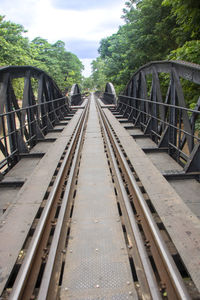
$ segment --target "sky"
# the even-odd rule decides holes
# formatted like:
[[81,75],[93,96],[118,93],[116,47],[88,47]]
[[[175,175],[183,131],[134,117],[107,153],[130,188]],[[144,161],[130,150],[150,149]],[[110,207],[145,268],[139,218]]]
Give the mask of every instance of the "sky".
[[101,39],[111,35],[117,31],[119,26],[123,24],[123,20],[121,19],[122,11],[125,6],[125,0],[0,0],[0,15],[5,15],[6,20],[23,25],[27,31],[26,35],[31,40],[39,36],[47,40],[51,43],[54,43],[58,40],[65,42],[66,50],[76,54],[85,66],[83,74],[86,77],[90,76],[91,72],[90,62],[98,56],[99,43]]

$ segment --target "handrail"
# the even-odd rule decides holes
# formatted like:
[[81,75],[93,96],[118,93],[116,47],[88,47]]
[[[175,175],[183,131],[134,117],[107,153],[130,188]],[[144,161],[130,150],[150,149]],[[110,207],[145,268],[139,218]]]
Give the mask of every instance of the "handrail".
[[[32,66],[5,66],[0,68],[0,172],[6,172],[18,162],[20,153],[28,152],[40,139],[44,139],[44,136],[57,124],[67,116],[71,111],[67,97],[63,97],[62,93],[52,78],[44,71]],[[18,79],[24,77],[23,95],[20,103],[17,99],[13,85],[13,79]],[[33,85],[32,79],[35,79],[34,86]]]
[[[154,142],[158,145],[158,148],[167,148],[170,155],[184,167],[185,172],[200,172],[200,145],[198,136],[200,123],[200,98],[199,94],[200,88],[200,65],[182,61],[155,61],[147,64],[141,67],[133,74],[121,96],[119,94],[117,110],[122,117],[126,119],[136,127],[141,129],[143,133],[151,137]],[[183,79],[198,86],[196,95],[198,100],[194,109],[188,107],[185,97],[181,79]],[[164,95],[159,76],[159,73],[168,74],[168,80],[165,80],[165,84],[168,84],[167,93]],[[151,88],[148,92],[148,88],[151,83]],[[148,75],[151,74],[151,79]]]

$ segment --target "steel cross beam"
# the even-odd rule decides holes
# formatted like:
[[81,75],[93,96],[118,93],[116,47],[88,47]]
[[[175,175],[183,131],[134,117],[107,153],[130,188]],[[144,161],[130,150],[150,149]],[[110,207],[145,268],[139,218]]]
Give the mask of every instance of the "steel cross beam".
[[[0,68],[0,155],[0,174],[7,171],[10,168],[19,160],[22,153],[27,153],[39,140],[44,139],[45,135],[57,124],[72,112],[69,103],[68,97],[64,96],[52,78],[45,72],[37,68],[29,66],[9,66]],[[17,99],[16,92],[15,93],[16,79],[18,84],[23,91],[21,96],[21,100]]]
[[[127,85],[124,92],[119,96],[115,114],[118,113],[119,117],[127,119],[127,121],[133,123],[134,127],[140,128],[143,133],[151,137],[153,141],[157,144],[158,148],[167,148],[170,155],[184,167],[185,172],[200,172],[200,96],[200,65],[181,61],[155,61],[142,66],[138,71],[134,73]],[[197,100],[195,108],[192,110],[188,103],[192,99],[187,99],[188,95],[183,93],[188,87],[192,90]],[[111,99],[115,93],[109,90],[109,98]],[[107,93],[104,93],[104,99],[107,100]]]

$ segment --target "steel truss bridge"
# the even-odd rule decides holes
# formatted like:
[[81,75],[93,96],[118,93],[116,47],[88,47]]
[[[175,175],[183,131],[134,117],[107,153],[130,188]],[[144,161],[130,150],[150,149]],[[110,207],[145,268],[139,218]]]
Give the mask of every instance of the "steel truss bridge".
[[82,95],[78,84],[73,85],[69,96],[64,96],[50,76],[41,70],[30,66],[17,67],[13,66],[0,68],[0,299],[39,299],[77,299],[81,300],[122,299],[200,299],[200,142],[200,66],[182,61],[160,61],[149,63],[138,70],[129,81],[124,92],[117,97],[113,84],[108,82],[103,93],[92,93],[87,97]]

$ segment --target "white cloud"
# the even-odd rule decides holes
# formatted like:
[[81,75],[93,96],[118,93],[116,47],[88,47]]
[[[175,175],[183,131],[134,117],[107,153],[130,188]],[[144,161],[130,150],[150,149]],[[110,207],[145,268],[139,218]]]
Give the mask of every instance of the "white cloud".
[[95,9],[84,11],[66,10],[56,9],[51,5],[49,0],[43,0],[36,3],[36,10],[37,12],[34,19],[29,27],[29,31],[28,35],[32,38],[39,35],[45,38],[46,37],[51,41],[55,41],[59,39],[80,39],[91,40],[95,41],[100,39],[113,33],[118,28],[120,21],[120,12],[123,5],[115,5],[112,10],[112,13],[106,9]]
[[28,36],[32,39],[39,35],[40,36],[47,39],[51,42],[61,39],[75,39],[100,40],[101,38],[109,35],[116,31],[120,23],[121,23],[120,18],[124,4],[124,0],[119,0],[114,5],[111,12],[110,6],[103,9],[94,9],[81,11],[79,10],[71,10],[57,9],[53,7],[50,0],[14,0],[10,1],[0,0],[1,4],[0,11],[1,14],[5,14],[9,20],[22,24],[28,29]]
[[82,73],[83,76],[85,77],[89,77],[91,75],[92,69],[91,64],[93,60],[94,59],[87,58],[85,59],[81,59],[81,61],[83,64],[85,68]]
[[16,0],[10,1],[4,0],[0,0],[0,14],[6,16],[6,19],[11,21],[22,25],[27,29],[29,28],[34,20],[35,16],[37,13],[37,8],[36,6],[37,0],[25,0],[27,1],[21,0]]
[[[65,41],[67,47],[73,52],[73,45],[77,45],[78,41],[82,41],[82,45],[77,53],[80,58],[84,58],[85,63],[88,59],[96,58],[90,56],[90,53],[97,53],[95,48],[97,44],[101,39],[114,33],[123,22],[120,18],[122,14],[122,10],[124,6],[124,0],[117,0],[113,2],[113,6],[111,6],[111,0],[105,8],[98,9],[96,8],[84,10],[77,9],[77,10],[58,9],[53,5],[51,0],[14,0],[10,1],[6,0],[0,0],[0,15],[6,15],[6,19],[23,25],[28,31],[27,35],[31,40],[38,36],[48,40],[51,43],[61,40]],[[93,48],[87,51],[86,45]],[[85,73],[88,68],[88,63],[87,62]],[[89,56],[85,56],[87,52]],[[68,1],[75,1],[73,0],[65,0]],[[70,45],[70,40],[71,42],[71,48]],[[82,47],[83,50],[81,54]]]

